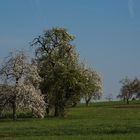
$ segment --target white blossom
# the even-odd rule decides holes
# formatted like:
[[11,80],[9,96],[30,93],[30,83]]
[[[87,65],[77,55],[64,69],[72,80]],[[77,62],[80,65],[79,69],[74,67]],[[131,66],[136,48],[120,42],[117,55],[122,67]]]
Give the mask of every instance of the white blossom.
[[41,81],[41,79],[38,73],[37,65],[36,65],[35,61],[31,62],[29,60],[23,52],[18,52],[20,53],[12,54],[4,63],[4,64],[0,70],[1,86],[4,87],[5,87],[5,91],[10,88],[10,92],[2,92],[3,88],[0,88],[1,92],[1,94],[0,99],[5,96],[6,96],[7,100],[12,97],[16,96],[16,103],[18,107],[18,108],[23,107],[25,107],[33,111],[33,112],[36,117],[43,118],[45,114],[45,105],[44,98],[39,89],[39,84]]

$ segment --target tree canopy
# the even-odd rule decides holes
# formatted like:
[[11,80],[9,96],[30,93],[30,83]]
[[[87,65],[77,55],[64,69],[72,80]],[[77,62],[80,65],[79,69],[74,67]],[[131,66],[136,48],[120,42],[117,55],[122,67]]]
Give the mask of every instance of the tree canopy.
[[[46,102],[48,106],[48,108],[50,107],[54,108],[55,112],[54,111],[54,116],[64,116],[67,108],[74,105],[78,103],[82,97],[83,97],[84,93],[89,92],[87,87],[86,89],[85,85],[85,81],[87,77],[85,73],[82,72],[86,70],[85,69],[80,61],[77,53],[76,53],[74,45],[73,46],[71,42],[74,40],[75,37],[67,32],[67,30],[62,28],[54,28],[44,32],[44,34],[34,39],[32,46],[37,46],[36,52],[37,62],[38,60],[39,73],[43,80],[40,85],[42,93],[45,94],[46,98]],[[89,83],[91,82],[87,83],[86,84],[91,84]],[[94,83],[94,87],[95,89],[95,85]],[[92,75],[91,78],[93,78]]]

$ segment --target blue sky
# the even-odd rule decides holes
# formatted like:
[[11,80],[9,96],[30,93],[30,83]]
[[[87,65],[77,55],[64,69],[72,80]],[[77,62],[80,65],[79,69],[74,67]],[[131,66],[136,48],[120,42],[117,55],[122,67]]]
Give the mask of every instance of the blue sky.
[[76,36],[76,39],[74,43],[81,58],[90,66],[94,68],[102,74],[104,87],[105,96],[111,93],[115,97],[119,92],[120,85],[119,82],[123,77],[127,76],[131,78],[135,76],[140,77],[140,61],[139,63],[140,55],[140,0],[0,0],[0,58],[7,56],[9,52],[14,51],[18,49],[22,49],[31,51],[29,44],[33,39],[35,37],[41,34],[45,29],[49,29],[56,26],[67,28],[69,32]]

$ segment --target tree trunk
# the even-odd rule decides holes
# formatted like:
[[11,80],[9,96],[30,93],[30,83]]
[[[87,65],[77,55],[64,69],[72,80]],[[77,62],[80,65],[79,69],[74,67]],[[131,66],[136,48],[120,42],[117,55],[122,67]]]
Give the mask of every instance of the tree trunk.
[[55,111],[54,116],[57,117],[59,116],[59,110],[57,104],[55,107]]
[[4,110],[0,109],[0,119],[2,116],[2,111]]
[[16,120],[17,119],[16,112],[16,101],[13,101],[12,105],[13,113],[13,120]]
[[[13,114],[13,120],[16,120],[17,119],[16,112],[16,92],[13,98],[12,104]],[[16,81],[16,83],[15,88],[17,86],[19,78],[17,76]]]
[[63,107],[62,106],[59,110],[59,116],[61,117],[65,117],[66,113],[65,115],[66,111],[65,113],[65,108]]
[[86,104],[86,106],[89,106],[89,101],[87,99]]
[[123,99],[123,100],[125,104],[125,96]]
[[86,106],[89,106],[89,104],[91,100],[92,96],[88,96],[86,97],[85,98]]
[[65,115],[65,108],[63,107],[56,106],[55,108],[55,112],[54,116],[57,117],[64,117]]
[[91,99],[89,98],[87,99],[86,100],[86,106],[90,106],[89,105]]
[[129,104],[129,99],[127,99],[127,104]]
[[46,109],[47,116],[48,114],[49,116],[50,111],[48,106]]

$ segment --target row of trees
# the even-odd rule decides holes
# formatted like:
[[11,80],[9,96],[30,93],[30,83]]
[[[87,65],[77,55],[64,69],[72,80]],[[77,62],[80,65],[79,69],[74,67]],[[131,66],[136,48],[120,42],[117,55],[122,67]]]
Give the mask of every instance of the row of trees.
[[85,99],[87,106],[92,99],[99,99],[102,95],[102,85],[101,76],[94,70],[85,66],[85,64],[80,61],[78,55],[75,50],[75,48],[71,43],[75,37],[69,34],[65,29],[61,28],[54,28],[44,32],[42,35],[34,39],[31,45],[36,48],[35,58],[31,60],[22,52],[15,53],[6,58],[3,64],[0,69],[0,83],[1,81],[0,90],[0,110],[1,114],[7,106],[13,109],[13,119],[16,120],[16,110],[22,108],[26,108],[30,109],[35,116],[40,118],[44,117],[46,113],[49,114],[50,110],[54,110],[54,116],[65,116],[68,108],[77,104],[81,99],[81,98]]
[[129,100],[132,99],[140,99],[140,79],[137,78],[131,79],[126,78],[120,81],[122,85],[120,92],[120,93],[117,97],[124,100],[125,103],[126,101],[128,105],[129,104]]

